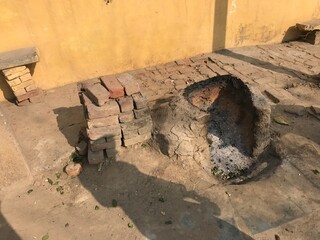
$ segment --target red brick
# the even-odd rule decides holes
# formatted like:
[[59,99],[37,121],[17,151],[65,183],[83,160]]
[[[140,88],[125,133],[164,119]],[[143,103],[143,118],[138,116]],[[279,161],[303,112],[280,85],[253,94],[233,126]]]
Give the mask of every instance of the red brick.
[[138,133],[137,129],[129,130],[131,129],[127,130],[129,129],[122,129],[122,135],[124,139],[130,139],[135,137],[139,134]]
[[121,113],[122,112],[127,112],[132,111],[134,107],[133,105],[133,101],[132,97],[128,96],[130,97],[125,97],[117,99],[117,101],[120,106]]
[[89,119],[87,122],[88,128],[96,128],[108,126],[115,125],[119,123],[118,116],[116,115],[112,115],[114,116],[104,117],[106,118]]
[[116,136],[121,135],[121,130],[120,125],[114,125],[112,126],[104,127],[87,129],[87,134],[90,140],[97,140],[101,138],[107,138],[111,136]]
[[81,92],[80,98],[81,98],[80,100],[82,104],[86,106],[88,105],[92,105],[94,104],[91,100],[86,94],[85,92]]
[[121,84],[124,88],[125,89],[125,93],[129,96],[135,93],[136,93],[140,92],[140,88],[138,83],[131,74],[125,73],[124,74],[118,75],[117,78],[120,82]]
[[126,112],[122,113],[119,114],[119,122],[121,123],[132,122],[130,121],[134,120],[134,114],[131,110],[130,112]]
[[94,141],[90,141],[90,149],[93,151],[100,151],[106,149],[121,149],[121,147],[122,143],[121,138],[117,139],[111,139],[107,140],[104,138]]
[[124,129],[131,130],[135,130],[143,127],[146,126],[152,125],[152,120],[150,116],[147,117],[138,119],[136,119],[130,122],[123,124],[121,124],[121,128]]
[[99,151],[93,152],[89,147],[88,152],[88,160],[89,164],[98,164],[104,162],[105,158],[104,153],[104,151]]
[[79,83],[79,87],[81,91],[82,89],[84,92],[86,88],[87,90],[87,88],[96,84],[100,84],[101,82],[99,78],[95,78],[87,80],[86,80]]
[[3,70],[2,71],[5,76],[10,75],[14,73],[20,72],[26,69],[26,66],[18,66],[20,67],[16,67]]
[[10,74],[10,75],[5,74],[5,76],[9,81],[21,76],[31,72],[27,68],[23,70],[23,71]]
[[111,100],[101,107],[96,106],[92,104],[87,105],[87,111],[89,119],[103,118],[114,115],[118,115],[120,112],[119,106],[117,102],[115,100]]
[[21,76],[18,78],[22,81],[20,82],[25,82],[31,80],[32,78],[31,74],[29,73],[26,74]]
[[137,94],[133,94],[132,96],[134,103],[134,105],[135,109],[139,109],[147,107],[147,99],[143,97],[141,93],[135,93]]
[[143,135],[149,133],[150,134],[152,130],[152,125],[148,125],[146,126],[145,126],[141,128],[138,129],[138,131],[139,135]]
[[16,97],[18,102],[22,102],[22,101],[35,96],[39,94],[39,89],[35,89],[35,90],[30,91],[23,95],[17,96]]
[[110,98],[116,98],[123,97],[124,95],[124,89],[120,82],[118,80],[115,76],[103,76],[105,77],[101,77],[101,81],[103,85],[107,88],[110,93]]
[[99,106],[103,106],[109,99],[109,96],[110,94],[107,89],[100,84],[96,84],[92,86],[91,86],[86,89],[87,96],[97,105]]
[[147,135],[137,135],[137,136],[130,139],[124,139],[124,146],[128,147],[129,146],[136,144],[141,143],[149,139],[150,138],[150,134],[145,134]]
[[138,119],[145,117],[150,115],[150,112],[148,108],[144,108],[142,109],[138,109],[140,110],[135,109],[134,112],[135,118]]

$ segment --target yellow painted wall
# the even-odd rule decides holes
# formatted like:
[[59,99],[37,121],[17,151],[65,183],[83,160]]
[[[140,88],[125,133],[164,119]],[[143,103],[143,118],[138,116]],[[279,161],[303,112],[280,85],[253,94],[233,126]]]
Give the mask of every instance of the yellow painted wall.
[[316,18],[320,18],[320,0],[271,0],[267,1],[259,0],[229,0],[229,6],[227,26],[226,45],[227,48],[242,46],[261,44],[266,44],[282,42],[284,37],[290,39],[290,32],[287,33],[288,28],[295,25],[298,22],[307,21]]
[[[111,4],[105,5],[104,0],[0,0],[0,52],[7,51],[23,47],[36,46],[40,53],[40,60],[35,69],[34,79],[41,88],[48,89],[78,81],[99,76],[166,62],[195,55],[204,52],[211,52],[212,48],[231,47],[264,43],[279,42],[287,28],[302,20],[308,20],[314,17],[320,17],[320,0],[272,0],[268,1],[248,0],[229,0],[229,6],[224,3],[228,0],[113,0]],[[0,79],[0,100],[12,97],[3,79]]]

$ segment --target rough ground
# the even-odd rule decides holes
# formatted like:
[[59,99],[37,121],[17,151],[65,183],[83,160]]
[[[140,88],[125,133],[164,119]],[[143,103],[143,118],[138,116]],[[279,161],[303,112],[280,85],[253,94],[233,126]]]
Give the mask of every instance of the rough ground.
[[[47,92],[43,103],[20,107],[8,102],[1,103],[0,141],[1,189],[0,239],[40,239],[48,233],[49,239],[252,239],[275,239],[275,234],[282,239],[318,239],[320,234],[320,176],[316,170],[320,171],[320,121],[305,110],[312,104],[320,105],[319,73],[320,69],[320,47],[294,41],[287,44],[250,47],[227,50],[219,53],[204,54],[199,56],[132,72],[138,77],[145,94],[150,101],[150,107],[156,108],[166,103],[169,95],[182,94],[181,90],[189,84],[221,74],[230,73],[272,94],[276,103],[272,103],[272,117],[280,116],[287,119],[289,127],[272,122],[273,147],[262,161],[262,173],[242,185],[224,185],[209,175],[194,162],[184,163],[176,159],[169,159],[147,145],[139,145],[124,150],[116,161],[105,167],[99,172],[96,166],[84,165],[84,171],[78,178],[69,178],[61,171],[73,150],[73,146],[77,139],[79,130],[84,123],[75,84]],[[53,186],[48,182],[47,177],[53,181]],[[29,171],[33,179],[30,184]],[[56,191],[59,186],[63,193]],[[6,187],[11,182],[11,188]]]

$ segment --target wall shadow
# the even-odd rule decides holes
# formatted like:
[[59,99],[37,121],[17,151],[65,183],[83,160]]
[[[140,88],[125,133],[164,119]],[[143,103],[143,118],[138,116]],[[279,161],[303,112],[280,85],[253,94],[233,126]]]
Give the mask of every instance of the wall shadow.
[[3,75],[0,72],[0,90],[3,92],[4,98],[8,101],[12,103],[15,103],[15,97],[10,87],[6,81]]
[[216,0],[215,2],[214,17],[213,41],[212,50],[213,52],[219,50],[224,49],[226,45],[226,35],[227,27],[228,7],[228,0]]
[[6,220],[2,214],[1,211],[1,200],[0,203],[0,239],[6,240],[19,240],[21,239],[18,234],[17,234]]
[[215,203],[193,191],[189,191],[182,185],[168,181],[142,173],[132,164],[121,161],[116,161],[100,174],[96,174],[96,169],[90,168],[86,168],[79,178],[83,186],[88,189],[101,205],[108,208],[117,207],[121,208],[130,219],[126,219],[127,223],[131,223],[148,239],[211,239],[228,240],[253,239],[242,232],[232,224],[219,218],[220,210]]
[[83,106],[76,106],[72,107],[63,107],[55,109],[52,111],[58,116],[56,117],[59,130],[61,131],[71,146],[75,146],[77,144],[79,137],[79,133],[81,129],[82,128],[86,126],[83,110]]

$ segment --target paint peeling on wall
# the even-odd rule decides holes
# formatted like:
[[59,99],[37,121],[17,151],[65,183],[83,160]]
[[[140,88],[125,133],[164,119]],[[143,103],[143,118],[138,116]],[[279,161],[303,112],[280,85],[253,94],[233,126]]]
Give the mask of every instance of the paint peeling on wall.
[[232,0],[230,12],[228,13],[232,14],[235,13],[237,9],[237,5],[236,0]]

